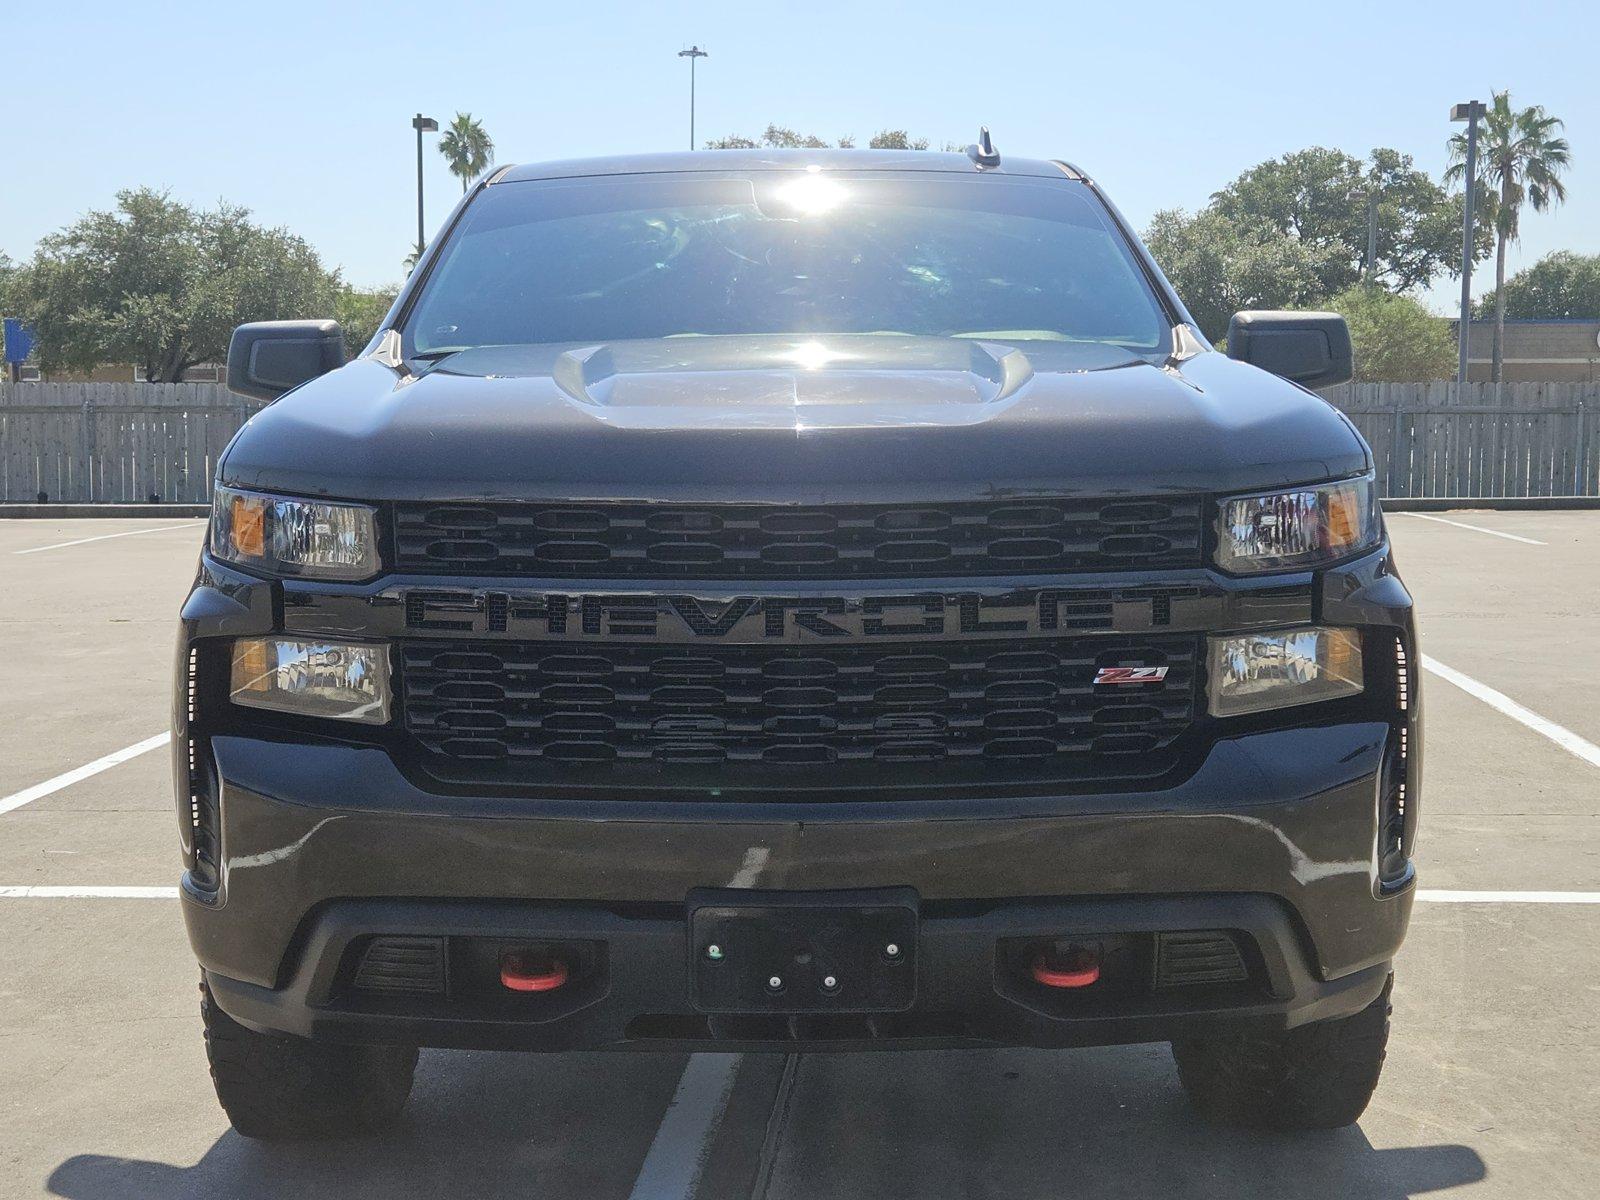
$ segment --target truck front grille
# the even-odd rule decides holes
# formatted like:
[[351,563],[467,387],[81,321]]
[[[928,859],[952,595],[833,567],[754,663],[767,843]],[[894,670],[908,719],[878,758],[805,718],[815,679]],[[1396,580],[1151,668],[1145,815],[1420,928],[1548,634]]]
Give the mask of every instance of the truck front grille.
[[1195,567],[1203,564],[1202,505],[1198,498],[1021,499],[912,505],[693,505],[626,503],[398,503],[393,510],[396,567],[400,570],[449,575],[524,576],[531,578],[790,579],[902,578],[983,575],[994,576]]
[[[482,641],[414,641],[399,644],[405,728],[433,774],[469,780],[537,777],[589,786],[752,787],[775,789],[951,782],[1001,783],[1029,778],[1103,778],[1156,775],[1171,766],[1175,743],[1195,719],[1198,639],[1189,633],[1012,641],[932,642],[890,646],[710,646]],[[1095,685],[1098,668],[1110,666],[1166,667],[1164,680],[1130,685]]]

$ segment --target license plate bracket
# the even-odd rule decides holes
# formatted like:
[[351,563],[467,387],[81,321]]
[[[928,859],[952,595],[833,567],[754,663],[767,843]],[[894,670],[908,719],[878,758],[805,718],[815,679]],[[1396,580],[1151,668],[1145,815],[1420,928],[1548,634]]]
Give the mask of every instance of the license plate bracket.
[[709,890],[693,893],[689,905],[691,1000],[699,1011],[710,1013],[854,1013],[906,1011],[915,1003],[918,913],[915,893],[906,888],[885,891],[793,894]]

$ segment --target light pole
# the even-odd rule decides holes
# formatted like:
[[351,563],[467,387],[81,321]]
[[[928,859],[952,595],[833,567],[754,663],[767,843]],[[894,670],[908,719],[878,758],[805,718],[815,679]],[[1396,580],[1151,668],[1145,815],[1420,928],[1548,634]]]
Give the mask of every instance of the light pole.
[[689,58],[691,66],[691,81],[689,137],[689,147],[691,151],[696,149],[695,128],[695,60],[699,58],[709,56],[707,52],[695,45],[679,52],[677,56]]
[[436,119],[424,116],[419,112],[414,116],[412,124],[416,132],[417,160],[417,228],[416,257],[419,262],[425,246],[423,166],[423,132],[436,133],[440,127]]
[[1474,219],[1478,120],[1486,112],[1483,103],[1475,100],[1454,105],[1451,110],[1451,122],[1466,122],[1468,126],[1466,142],[1463,240],[1458,352],[1458,398],[1467,379],[1470,332],[1471,277],[1474,243]]

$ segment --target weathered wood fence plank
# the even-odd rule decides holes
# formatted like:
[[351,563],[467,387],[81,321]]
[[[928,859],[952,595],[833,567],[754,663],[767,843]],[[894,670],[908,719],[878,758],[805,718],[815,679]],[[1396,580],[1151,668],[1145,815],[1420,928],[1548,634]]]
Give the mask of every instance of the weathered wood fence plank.
[[0,502],[37,502],[42,495],[52,502],[144,502],[154,498],[167,502],[206,503],[217,461],[239,424],[260,406],[243,401],[219,384],[35,383],[0,385]]

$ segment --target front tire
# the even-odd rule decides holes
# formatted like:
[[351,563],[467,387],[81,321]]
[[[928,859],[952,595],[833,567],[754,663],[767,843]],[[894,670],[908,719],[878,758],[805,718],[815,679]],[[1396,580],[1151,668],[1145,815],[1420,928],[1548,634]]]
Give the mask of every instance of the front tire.
[[410,1094],[418,1055],[414,1047],[327,1044],[294,1037],[262,1034],[241,1025],[220,1009],[203,982],[201,1007],[210,1072],[218,1099],[236,1132],[251,1139],[288,1141],[368,1136],[388,1127],[397,1118]]
[[1192,1105],[1207,1120],[1223,1125],[1284,1131],[1332,1129],[1352,1124],[1362,1115],[1378,1083],[1386,1051],[1393,979],[1390,975],[1379,997],[1363,1010],[1348,1017],[1315,1022],[1276,1036],[1248,1034],[1174,1041],[1172,1048],[1182,1085]]

